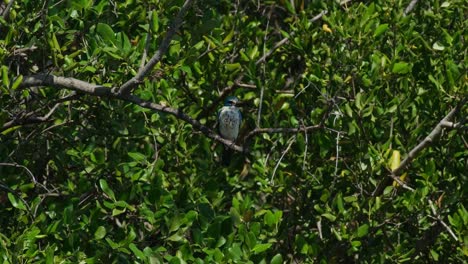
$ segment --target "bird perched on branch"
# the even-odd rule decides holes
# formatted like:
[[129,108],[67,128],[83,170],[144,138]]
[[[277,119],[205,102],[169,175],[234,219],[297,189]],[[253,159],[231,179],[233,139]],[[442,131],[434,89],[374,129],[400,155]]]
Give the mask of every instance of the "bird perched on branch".
[[[234,96],[230,96],[225,99],[224,106],[220,109],[218,113],[218,117],[219,131],[222,137],[231,141],[235,142],[238,136],[242,119],[241,113],[238,107],[235,106],[239,104],[238,98]],[[232,152],[233,151],[226,146],[224,146],[223,154],[221,160],[223,165],[229,165]]]

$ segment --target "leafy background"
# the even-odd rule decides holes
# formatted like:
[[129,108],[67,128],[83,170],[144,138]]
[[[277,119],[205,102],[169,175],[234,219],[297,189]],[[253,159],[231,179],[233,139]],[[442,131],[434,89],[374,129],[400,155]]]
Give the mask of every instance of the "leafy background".
[[[462,263],[468,255],[468,213],[466,209],[467,156],[466,129],[447,129],[405,169],[402,178],[413,190],[407,190],[391,180],[381,192],[375,192],[403,157],[428,135],[450,110],[467,100],[466,2],[462,1],[421,1],[405,15],[409,1],[349,1],[345,3],[301,0],[281,1],[194,1],[164,56],[134,92],[139,98],[178,109],[210,128],[215,128],[217,102],[227,93],[237,95],[244,103],[242,110],[244,119],[240,142],[249,149],[248,153],[236,153],[230,167],[220,167],[219,156],[222,146],[177,117],[163,112],[155,112],[127,102],[50,86],[21,88],[23,77],[39,73],[51,73],[109,87],[120,86],[137,73],[145,53],[148,59],[155,53],[183,3],[179,0],[113,1],[56,1],[10,0],[0,3],[0,50],[1,72],[0,101],[0,203],[0,253],[3,263],[58,262],[117,263],[199,263],[420,262]],[[319,124],[321,128],[304,133],[259,133],[244,142],[248,133],[256,128],[297,128]],[[462,104],[454,120],[462,123],[468,111]]]

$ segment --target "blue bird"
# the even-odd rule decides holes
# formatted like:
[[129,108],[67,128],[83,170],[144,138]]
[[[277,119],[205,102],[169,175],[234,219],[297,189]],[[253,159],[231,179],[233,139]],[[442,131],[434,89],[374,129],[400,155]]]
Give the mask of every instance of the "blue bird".
[[[239,102],[238,98],[234,96],[230,96],[225,99],[224,106],[219,110],[218,115],[219,132],[223,138],[230,140],[235,142],[238,136],[242,120],[242,116],[240,110],[236,106]],[[232,152],[233,151],[225,146],[222,157],[221,161],[225,166],[229,165]]]

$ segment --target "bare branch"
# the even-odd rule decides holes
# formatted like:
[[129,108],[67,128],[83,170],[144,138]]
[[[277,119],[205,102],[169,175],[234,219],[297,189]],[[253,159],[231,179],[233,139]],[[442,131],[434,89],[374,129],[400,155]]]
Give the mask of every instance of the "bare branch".
[[450,121],[459,110],[460,106],[459,104],[458,106],[451,110],[436,126],[430,133],[428,136],[409,152],[408,156],[404,159],[396,169],[392,171],[392,175],[399,176],[401,173],[422,150],[430,145],[434,141],[435,141],[442,131],[444,123]]
[[178,109],[177,109],[143,100],[137,96],[120,94],[116,91],[107,87],[91,84],[74,78],[60,77],[52,75],[47,75],[43,74],[41,75],[25,76],[21,85],[22,88],[40,86],[45,86],[60,87],[89,94],[100,97],[105,96],[118,99],[136,104],[144,108],[159,112],[167,113],[173,115],[182,120],[192,125],[194,129],[200,131],[208,137],[224,144],[235,151],[243,152],[243,148],[230,141],[223,138],[216,133],[214,131],[203,125],[197,120],[192,118]]
[[268,57],[277,49],[289,41],[289,38],[285,37],[287,38],[284,38],[280,41],[278,42],[267,52],[259,59],[256,61],[256,65],[257,65],[264,62],[266,59]]
[[390,173],[386,178],[382,180],[372,194],[372,196],[377,196],[381,194],[385,188],[389,184],[392,179],[405,188],[414,191],[413,189],[408,186],[398,177],[402,172],[402,171],[408,167],[416,156],[424,149],[434,142],[441,133],[446,124],[451,121],[465,103],[467,99],[464,99],[445,116],[435,127],[426,138],[410,151],[406,158],[401,162],[399,166]]
[[[148,30],[145,42],[145,47],[143,51],[142,58],[140,64],[139,71],[137,72],[141,72],[144,68],[146,60],[150,46],[151,42],[151,34],[153,33],[151,29],[151,27],[148,28],[151,30]],[[151,18],[150,19],[150,25],[154,24],[153,23],[153,17],[150,13]],[[153,10],[150,12],[154,12]]]
[[274,168],[270,181],[270,182],[273,186],[274,182],[274,177],[279,166],[282,160],[291,147],[292,145],[295,141],[296,137],[292,137],[288,140],[289,142],[289,143],[285,150],[283,152],[277,163]]
[[437,212],[433,203],[432,200],[429,199],[428,201],[435,219],[445,228],[454,239],[456,241],[458,241],[458,239],[457,237],[448,225],[445,223]]
[[414,8],[418,1],[419,0],[412,0],[409,5],[408,5],[404,11],[404,16],[408,15]]
[[158,50],[153,56],[147,64],[139,71],[137,75],[122,85],[119,89],[119,93],[123,95],[129,95],[134,88],[143,81],[144,77],[148,75],[149,73],[154,67],[161,59],[166,52],[173,37],[181,25],[183,21],[182,19],[187,11],[193,0],[186,0],[184,4],[177,15],[172,25],[168,30],[165,37],[162,41]]
[[80,80],[73,78],[67,77],[63,77],[47,74],[39,74],[37,75],[25,76],[21,85],[19,86],[22,88],[44,86],[61,87],[76,91],[78,91],[98,96],[109,96],[114,92],[108,87],[93,84]]
[[[242,79],[243,79],[245,74],[241,73],[235,80],[232,84],[225,87],[221,92],[218,98],[214,100],[212,104],[200,113],[199,117],[206,117],[210,113],[212,113],[217,106],[224,100],[224,98],[234,90],[237,84],[241,83]],[[280,47],[288,42],[290,37],[294,34],[289,37],[286,37],[279,41],[267,52],[259,59],[254,63],[257,65],[265,62],[267,58],[273,54],[275,50],[276,50]],[[324,10],[310,20],[310,22],[315,22],[319,20],[329,12],[326,10]],[[341,6],[345,5],[352,0],[347,0],[340,3]]]
[[154,111],[167,113],[173,115],[178,118],[192,125],[193,128],[203,133],[207,137],[220,142],[232,149],[236,151],[243,152],[243,148],[237,145],[233,142],[229,140],[223,138],[218,134],[209,128],[203,125],[197,120],[192,118],[183,112],[181,110],[165,106],[142,100],[142,99],[136,96],[130,95],[127,96],[123,95],[117,95],[116,97],[125,101],[133,103],[140,106],[144,108],[150,109]]
[[37,117],[29,116],[31,117],[26,117],[22,118],[14,119],[4,123],[2,127],[0,128],[0,132],[2,132],[13,127],[17,126],[34,124],[47,122],[51,120],[49,120],[43,117]]
[[15,163],[0,163],[0,166],[8,166],[17,168],[21,168],[25,170],[26,172],[31,178],[34,184],[35,184],[39,183],[37,182],[35,177],[31,171],[25,166]]

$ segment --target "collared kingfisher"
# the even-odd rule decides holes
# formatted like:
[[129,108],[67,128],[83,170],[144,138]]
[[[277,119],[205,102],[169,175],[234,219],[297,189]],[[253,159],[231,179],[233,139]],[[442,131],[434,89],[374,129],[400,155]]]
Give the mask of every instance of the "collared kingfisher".
[[[242,119],[241,111],[236,106],[239,102],[238,98],[234,96],[230,96],[225,99],[224,106],[219,110],[218,115],[219,132],[223,138],[230,140],[235,142],[238,136]],[[225,166],[229,165],[232,152],[232,150],[225,146],[221,161]]]

